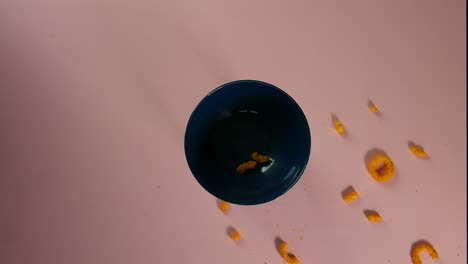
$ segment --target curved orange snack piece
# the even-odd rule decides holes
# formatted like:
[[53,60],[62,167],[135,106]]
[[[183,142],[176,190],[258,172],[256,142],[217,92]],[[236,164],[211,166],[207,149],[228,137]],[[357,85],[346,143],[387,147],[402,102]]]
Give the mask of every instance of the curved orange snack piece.
[[413,247],[411,254],[411,259],[412,257],[413,264],[422,264],[422,262],[420,258],[420,254],[424,251],[428,253],[431,257],[431,258],[435,260],[439,258],[438,252],[434,249],[434,247],[427,242],[421,242],[421,243]]
[[285,261],[290,264],[299,264],[300,262],[298,258],[295,255],[288,253],[288,246],[286,242],[281,242],[278,248],[280,254]]
[[236,171],[241,174],[244,174],[246,170],[254,169],[256,167],[257,163],[256,161],[246,161],[248,162],[244,162],[237,166]]
[[256,152],[253,152],[251,156],[253,160],[257,162],[262,164],[267,163],[271,161],[270,157],[266,156],[267,155],[262,155]]

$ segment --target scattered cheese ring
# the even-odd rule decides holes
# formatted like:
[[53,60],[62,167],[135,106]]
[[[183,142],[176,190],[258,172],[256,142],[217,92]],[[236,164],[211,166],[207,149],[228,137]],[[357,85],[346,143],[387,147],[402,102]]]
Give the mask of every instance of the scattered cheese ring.
[[290,253],[288,253],[288,245],[287,243],[282,241],[279,246],[278,249],[280,254],[285,261],[290,264],[299,264],[300,262],[298,258],[294,255]]
[[270,157],[266,156],[267,155],[262,155],[256,152],[253,152],[251,155],[252,159],[257,162],[261,164],[267,163],[271,161]]
[[340,121],[336,120],[335,123],[335,129],[339,135],[344,135],[345,133],[345,128],[344,126]]
[[368,169],[368,170],[374,180],[378,181],[376,182],[384,183],[388,181],[393,177],[395,168],[393,163],[389,157],[384,155],[377,155],[369,162]]
[[431,258],[435,260],[439,258],[438,252],[436,251],[432,245],[425,241],[420,241],[414,245],[411,251],[411,256],[413,264],[422,264],[422,262],[420,258],[420,254],[424,251],[428,253],[431,257]]
[[246,161],[248,162],[244,162],[237,166],[236,171],[241,174],[244,174],[246,170],[254,169],[256,167],[257,163],[257,161]]
[[224,214],[228,211],[229,207],[229,203],[225,201],[219,201],[219,202],[218,206],[222,213],[223,212]]
[[410,151],[416,156],[420,158],[423,158],[427,156],[427,154],[424,149],[420,146],[414,145],[410,145],[412,146],[409,146]]

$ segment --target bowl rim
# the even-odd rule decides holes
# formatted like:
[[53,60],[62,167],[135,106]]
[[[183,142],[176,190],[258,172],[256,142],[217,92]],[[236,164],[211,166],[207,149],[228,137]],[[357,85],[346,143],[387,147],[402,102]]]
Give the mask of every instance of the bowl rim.
[[[206,191],[218,199],[234,204],[243,205],[258,205],[270,202],[275,200],[282,196],[292,188],[299,180],[303,175],[307,167],[310,157],[312,144],[312,140],[309,123],[308,122],[307,117],[298,103],[287,93],[275,85],[263,81],[248,79],[242,79],[229,82],[221,85],[214,89],[202,98],[191,113],[184,132],[184,151],[186,163],[192,175],[201,187]],[[288,98],[290,102],[292,102],[299,111],[306,125],[308,134],[308,147],[304,163],[297,175],[287,186],[279,191],[261,198],[253,200],[251,199],[245,200],[241,199],[231,200],[231,201],[222,199],[206,188],[200,181],[193,171],[189,163],[187,156],[187,133],[188,129],[194,121],[194,117],[193,115],[210,96],[220,90],[236,83],[248,83],[251,82],[264,85],[274,89],[280,92]]]

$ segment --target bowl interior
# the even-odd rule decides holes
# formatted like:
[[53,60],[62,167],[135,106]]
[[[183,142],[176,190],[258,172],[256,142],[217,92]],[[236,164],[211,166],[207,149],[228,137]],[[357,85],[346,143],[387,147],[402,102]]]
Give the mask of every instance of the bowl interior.
[[[237,204],[258,204],[268,202],[282,195],[295,184],[302,174],[307,164],[310,151],[310,133],[306,118],[299,106],[289,95],[272,85],[257,81],[236,81],[224,85],[214,90],[201,101],[192,114],[186,129],[185,140],[185,151],[188,164],[197,181],[209,192],[221,200]],[[257,152],[271,157],[272,162],[267,165],[243,174],[238,174],[235,169],[240,163],[251,160],[251,152]]]

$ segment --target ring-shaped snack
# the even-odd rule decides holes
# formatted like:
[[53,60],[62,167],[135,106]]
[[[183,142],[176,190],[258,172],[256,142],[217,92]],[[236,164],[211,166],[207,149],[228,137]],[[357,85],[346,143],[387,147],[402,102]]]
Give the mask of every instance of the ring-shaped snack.
[[377,155],[369,162],[368,166],[368,170],[373,179],[380,183],[384,183],[389,181],[389,180],[393,178],[394,172],[395,170],[394,165],[392,161],[388,156],[382,155]]

